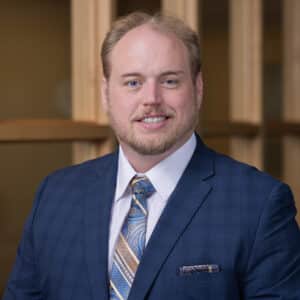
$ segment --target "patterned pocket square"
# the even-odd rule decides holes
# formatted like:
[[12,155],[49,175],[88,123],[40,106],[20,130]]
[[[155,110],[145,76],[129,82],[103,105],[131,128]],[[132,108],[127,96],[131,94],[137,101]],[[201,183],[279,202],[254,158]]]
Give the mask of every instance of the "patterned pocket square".
[[220,268],[219,265],[213,264],[205,264],[203,265],[197,265],[183,266],[179,268],[179,271],[180,275],[190,275],[194,273],[213,273],[220,272]]

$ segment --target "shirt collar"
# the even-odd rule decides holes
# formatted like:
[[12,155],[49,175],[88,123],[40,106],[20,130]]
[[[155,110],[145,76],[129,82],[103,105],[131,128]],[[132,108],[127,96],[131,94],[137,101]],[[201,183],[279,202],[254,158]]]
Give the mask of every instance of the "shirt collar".
[[137,174],[127,159],[123,151],[121,146],[119,146],[118,168],[117,180],[115,196],[115,201],[116,201],[120,200],[123,195],[127,192],[127,189],[131,179]]
[[[193,154],[196,147],[196,138],[194,133],[187,142],[174,152],[156,165],[148,171],[145,174],[153,185],[156,191],[161,197],[164,201],[168,201],[167,200],[175,188],[177,184],[189,162]],[[128,161],[123,151],[121,145],[120,147],[118,165],[117,183],[115,197],[115,201],[119,200],[128,192],[127,188],[131,179],[136,175],[135,171]]]

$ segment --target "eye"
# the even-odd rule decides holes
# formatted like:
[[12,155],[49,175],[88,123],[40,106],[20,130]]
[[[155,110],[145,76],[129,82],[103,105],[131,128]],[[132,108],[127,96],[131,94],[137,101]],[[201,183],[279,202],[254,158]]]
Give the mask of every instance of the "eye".
[[129,80],[125,82],[125,86],[126,86],[131,89],[136,89],[140,87],[141,85],[141,81],[136,79],[131,79],[133,80]]
[[179,80],[176,78],[167,78],[163,80],[162,79],[162,83],[165,87],[170,88],[176,88],[179,84]]

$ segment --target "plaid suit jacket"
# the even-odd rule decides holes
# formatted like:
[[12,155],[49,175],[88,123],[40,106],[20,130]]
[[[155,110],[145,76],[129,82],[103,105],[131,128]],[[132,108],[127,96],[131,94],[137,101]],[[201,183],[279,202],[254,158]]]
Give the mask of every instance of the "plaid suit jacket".
[[[197,147],[189,164],[168,202],[146,248],[140,264],[128,300],[184,300],[191,299],[200,300],[271,299],[300,300],[300,232],[294,218],[296,211],[292,195],[288,186],[251,167],[208,149],[198,137]],[[58,171],[45,179],[38,190],[32,211],[25,226],[23,236],[19,246],[15,265],[7,285],[3,300],[108,300],[108,236],[111,206],[115,190],[118,154],[116,153]]]

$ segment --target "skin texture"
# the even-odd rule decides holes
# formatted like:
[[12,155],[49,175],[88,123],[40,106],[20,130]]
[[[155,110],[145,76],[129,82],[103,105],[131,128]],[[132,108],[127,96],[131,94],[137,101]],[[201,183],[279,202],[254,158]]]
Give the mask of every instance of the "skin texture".
[[103,78],[102,91],[103,106],[109,117],[110,123],[128,160],[137,172],[145,172],[184,144],[192,134],[196,126],[202,99],[202,78],[200,72],[194,82],[192,78],[187,50],[183,43],[172,34],[159,32],[147,24],[138,27],[130,31],[115,45],[110,54],[110,65],[111,69],[110,78]]

